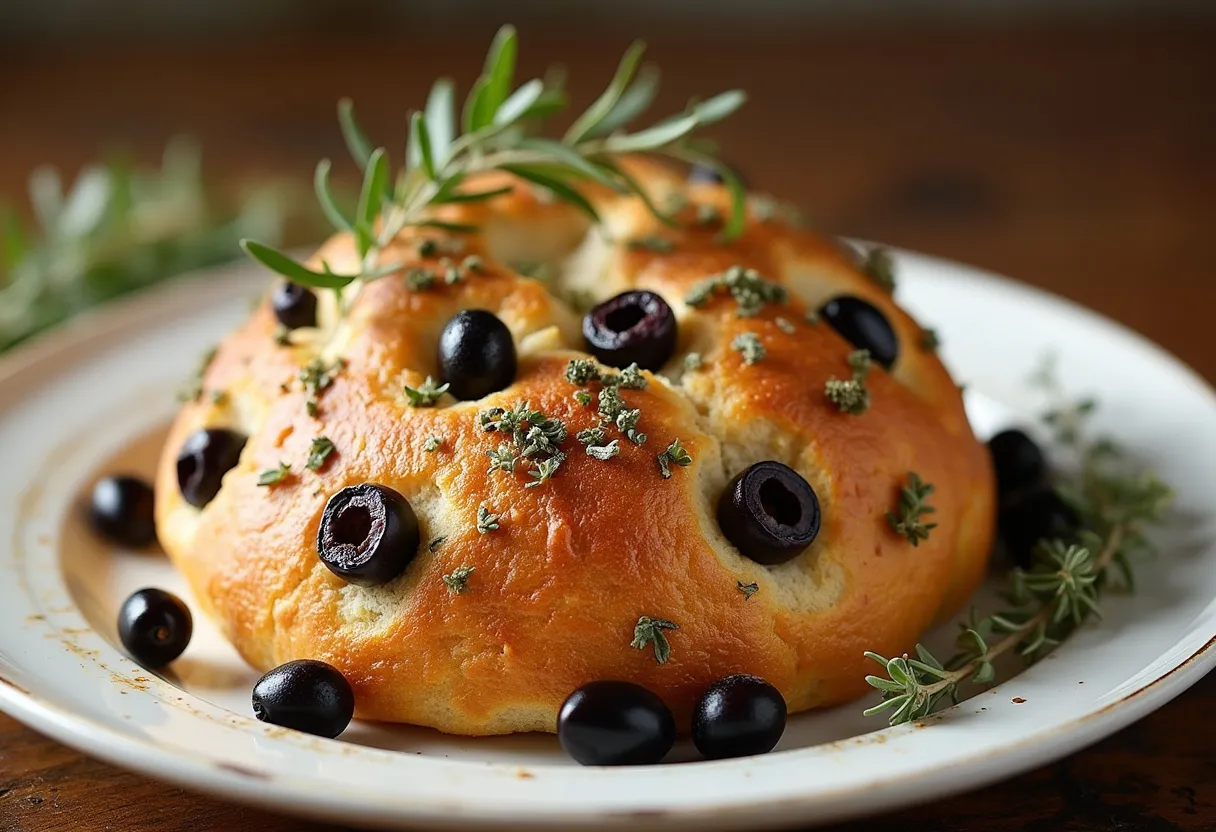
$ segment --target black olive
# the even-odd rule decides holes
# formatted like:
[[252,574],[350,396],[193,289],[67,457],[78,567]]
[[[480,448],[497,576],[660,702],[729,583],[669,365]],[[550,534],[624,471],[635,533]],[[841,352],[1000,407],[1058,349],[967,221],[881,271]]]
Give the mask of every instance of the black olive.
[[421,540],[418,519],[408,501],[394,490],[380,485],[365,483],[344,488],[328,500],[316,538],[319,558],[331,571],[348,583],[370,587],[384,584],[399,576],[416,555]]
[[889,370],[898,356],[899,346],[897,336],[884,314],[869,302],[853,296],[840,296],[829,301],[819,310],[821,318],[857,349],[868,349],[872,359]]
[[1039,489],[1022,497],[1010,505],[1003,506],[999,512],[998,529],[1008,555],[1014,564],[1028,570],[1033,564],[1033,555],[1036,544],[1043,539],[1060,539],[1066,542],[1073,540],[1081,523],[1075,511],[1048,486],[1044,485]]
[[1036,490],[1047,482],[1047,464],[1042,450],[1023,431],[1013,429],[1000,432],[991,438],[988,443],[996,474],[998,494],[1003,501],[1016,497],[1018,493],[1029,489]]
[[608,766],[625,765],[641,765],[657,763],[672,749],[676,735],[674,718],[670,710],[656,694],[636,684],[622,681],[597,681],[582,686],[567,698],[560,709],[557,726],[558,741],[569,756],[582,765]]
[[150,545],[156,541],[154,514],[154,491],[144,480],[131,476],[113,476],[100,479],[93,488],[88,516],[91,527],[99,534],[113,542],[133,548],[142,548]]
[[276,319],[287,329],[294,329],[317,326],[317,298],[314,292],[298,284],[284,281],[275,287],[271,300]]
[[134,660],[149,669],[161,668],[178,658],[188,645],[192,635],[192,615],[183,601],[171,593],[157,588],[147,588],[136,592],[126,599],[120,609],[118,619],[118,634],[123,645]]
[[673,311],[663,298],[649,291],[630,291],[618,295],[594,307],[584,317],[582,327],[588,350],[606,365],[623,368],[635,363],[643,369],[658,371],[674,352],[677,340],[677,324]]
[[315,735],[334,739],[347,728],[353,716],[355,704],[354,694],[350,684],[340,671],[325,662],[314,660],[295,660],[274,668],[259,679],[252,690],[252,705],[255,716],[261,721]]
[[771,751],[781,738],[786,725],[787,705],[779,691],[763,679],[748,675],[733,675],[716,682],[703,694],[694,711],[692,726],[694,744],[705,758],[714,759],[759,755]]
[[486,310],[465,310],[454,316],[445,326],[440,334],[438,358],[441,378],[450,385],[449,392],[458,399],[475,400],[504,389],[515,380],[517,361],[515,345],[510,331],[498,317]]
[[772,565],[786,562],[801,553],[815,539],[820,527],[821,514],[817,496],[809,484],[794,470],[778,462],[766,461],[754,464],[734,478],[720,497],[717,510],[718,523],[724,535],[745,556],[761,564]]
[[203,508],[218,494],[224,475],[237,465],[247,437],[233,431],[224,429],[202,429],[190,436],[182,447],[177,460],[177,471],[179,487],[184,498],[188,503],[198,508]]

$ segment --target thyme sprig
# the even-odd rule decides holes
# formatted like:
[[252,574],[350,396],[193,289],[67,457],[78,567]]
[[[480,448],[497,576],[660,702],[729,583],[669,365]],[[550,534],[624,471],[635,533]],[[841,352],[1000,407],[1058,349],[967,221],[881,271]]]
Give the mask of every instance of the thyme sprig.
[[908,472],[908,485],[901,487],[898,506],[895,512],[888,512],[886,516],[890,525],[895,532],[905,537],[914,547],[918,546],[920,541],[929,539],[930,532],[938,524],[924,522],[924,515],[934,513],[936,509],[926,503],[936,488],[931,484],[924,482],[916,472]]
[[424,408],[433,407],[449,389],[450,384],[446,383],[438,385],[432,377],[428,375],[423,383],[416,389],[405,384],[404,390],[409,406],[416,408]]
[[468,591],[468,582],[473,572],[476,571],[475,567],[464,565],[456,567],[451,573],[441,575],[441,579],[452,595],[462,594]]
[[640,616],[635,626],[633,639],[629,645],[636,649],[644,649],[649,645],[653,644],[654,655],[656,663],[661,665],[666,663],[670,657],[671,649],[665,630],[679,630],[679,625],[669,620],[647,616]]
[[514,27],[503,26],[492,40],[483,70],[464,102],[462,117],[457,120],[454,83],[442,78],[433,85],[424,109],[411,112],[404,167],[394,172],[385,148],[374,146],[357,122],[350,100],[339,102],[338,117],[348,149],[364,175],[358,205],[353,213],[344,210],[333,197],[329,182],[331,161],[321,160],[313,181],[320,205],[335,228],[352,233],[361,265],[352,273],[338,274],[323,261],[318,268],[309,267],[273,248],[246,238],[240,244],[251,257],[295,283],[336,290],[363,284],[399,270],[400,264],[379,265],[382,251],[408,226],[432,227],[460,234],[474,229],[430,218],[429,209],[446,204],[483,201],[509,192],[511,187],[472,191],[462,188],[468,178],[482,172],[501,169],[598,219],[597,211],[579,188],[588,182],[640,198],[663,223],[672,224],[672,218],[653,204],[641,185],[619,164],[625,154],[648,153],[713,167],[722,177],[733,204],[722,233],[727,240],[741,234],[746,214],[745,194],[737,176],[692,137],[698,130],[728,117],[745,102],[745,94],[735,89],[689,105],[684,111],[631,133],[628,126],[646,111],[657,93],[658,72],[638,69],[645,46],[637,42],[627,50],[607,88],[558,140],[539,137],[532,128],[567,105],[565,91],[555,76],[530,80],[513,89],[518,41]]
[[528,488],[539,486],[554,475],[567,456],[559,446],[567,437],[567,427],[560,419],[547,417],[542,411],[532,409],[529,402],[518,402],[509,410],[498,406],[479,412],[478,418],[481,429],[487,432],[499,432],[509,436],[510,442],[501,443],[496,450],[486,451],[492,463],[488,471],[500,470],[512,474],[520,458],[532,460],[533,466],[527,473],[536,481],[526,484]]
[[923,719],[947,699],[957,703],[963,684],[987,684],[995,679],[994,661],[1004,654],[1017,653],[1028,663],[1035,662],[1092,618],[1101,618],[1101,594],[1108,588],[1133,588],[1131,557],[1152,550],[1143,530],[1148,525],[1160,522],[1173,494],[1152,473],[1132,467],[1109,440],[1083,441],[1081,423],[1095,408],[1091,400],[1076,404],[1055,408],[1047,414],[1046,421],[1056,429],[1056,441],[1078,458],[1078,471],[1072,481],[1057,488],[1081,515],[1084,527],[1073,540],[1042,540],[1036,548],[1030,570],[1012,569],[1004,597],[1008,608],[983,618],[974,613],[960,627],[956,654],[943,664],[921,644],[916,646],[916,659],[906,655],[890,658],[868,651],[865,655],[883,667],[885,676],[869,675],[865,681],[882,692],[883,701],[865,714],[889,711],[891,725]]

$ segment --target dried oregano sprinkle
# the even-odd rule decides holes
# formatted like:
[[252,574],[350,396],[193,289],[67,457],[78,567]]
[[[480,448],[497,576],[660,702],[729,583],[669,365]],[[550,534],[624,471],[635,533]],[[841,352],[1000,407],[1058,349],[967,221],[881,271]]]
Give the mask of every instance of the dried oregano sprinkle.
[[729,292],[738,305],[736,313],[737,317],[753,317],[767,304],[775,304],[784,303],[788,297],[785,287],[763,277],[755,270],[736,265],[731,267],[721,274],[712,276],[694,285],[685,298],[686,304],[694,307],[702,305],[709,300],[712,295],[721,290]]
[[439,450],[442,446],[443,442],[442,438],[436,435],[430,435],[425,441],[422,447],[424,452],[430,453]]
[[286,462],[282,462],[275,468],[266,470],[261,473],[257,480],[257,485],[261,487],[267,487],[277,485],[283,483],[292,473],[291,467]]
[[468,582],[470,577],[475,570],[475,567],[462,565],[455,568],[451,573],[442,575],[442,580],[452,595],[460,594],[468,591]]
[[775,325],[784,333],[792,335],[796,333],[796,328],[794,324],[788,320],[782,317],[777,317],[774,321]]
[[620,451],[620,439],[613,439],[606,445],[589,445],[585,448],[587,455],[599,460],[604,461],[609,460],[619,455]]
[[861,415],[870,407],[870,392],[865,384],[865,380],[872,366],[869,350],[855,350],[849,354],[847,360],[853,371],[852,379],[844,380],[833,377],[825,383],[825,396],[842,412],[854,415]]
[[739,580],[737,583],[737,588],[744,596],[745,601],[750,599],[755,593],[759,591],[759,586],[757,582],[753,582],[746,584]]
[[484,505],[478,506],[476,528],[479,533],[484,534],[500,529],[499,519],[499,515],[491,513]]
[[730,346],[742,355],[744,363],[750,366],[760,362],[766,357],[767,352],[757,334],[753,332],[745,332],[735,336]]

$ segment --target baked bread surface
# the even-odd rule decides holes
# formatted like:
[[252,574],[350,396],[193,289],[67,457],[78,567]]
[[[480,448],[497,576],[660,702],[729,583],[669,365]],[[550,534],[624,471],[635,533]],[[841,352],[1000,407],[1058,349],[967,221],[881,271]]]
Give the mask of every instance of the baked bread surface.
[[[204,395],[183,408],[168,437],[156,488],[159,538],[205,608],[244,657],[261,671],[296,658],[319,658],[341,669],[355,689],[358,716],[474,735],[555,730],[557,709],[574,688],[600,678],[634,680],[661,695],[686,729],[695,699],[716,679],[737,672],[762,676],[782,691],[792,712],[841,703],[867,691],[865,649],[892,655],[907,651],[931,624],[957,611],[982,578],[993,533],[993,485],[988,454],[969,429],[957,385],[923,341],[924,332],[839,244],[768,217],[754,205],[740,239],[719,243],[720,224],[696,222],[699,204],[729,211],[727,193],[715,185],[686,185],[679,173],[637,161],[631,168],[661,204],[683,204],[680,227],[666,228],[636,199],[593,193],[604,224],[594,228],[577,210],[523,183],[488,202],[445,206],[433,216],[480,227],[467,235],[413,227],[382,253],[381,262],[436,267],[443,253],[424,259],[418,243],[433,238],[458,262],[470,254],[483,258],[483,272],[417,291],[397,274],[368,284],[341,319],[332,292],[320,291],[319,328],[295,331],[290,346],[275,345],[275,315],[266,303],[221,344],[203,379]],[[596,407],[579,404],[564,374],[569,359],[584,356],[575,301],[601,301],[633,287],[661,293],[679,319],[679,344],[670,362],[643,390],[622,390],[629,407],[641,409],[642,446],[622,439],[620,456],[603,462],[586,455],[574,434],[597,423]],[[421,550],[400,578],[375,589],[345,584],[318,560],[316,536],[327,499],[344,487],[365,482],[387,485],[408,498],[421,524]],[[822,508],[822,529],[807,551],[780,566],[762,566],[741,555],[718,531],[716,501],[733,475],[761,460],[777,460],[797,470],[814,488]],[[438,332],[457,311],[490,309],[510,327],[520,356],[515,384],[482,400],[459,402],[447,394],[432,408],[409,407],[402,389],[437,375]],[[876,365],[867,378],[872,406],[860,416],[843,413],[824,396],[828,378],[848,378],[850,345],[828,325],[807,322],[804,314],[843,293],[862,297],[883,311],[899,336],[900,354],[890,373]],[[487,472],[488,454],[503,438],[479,428],[478,412],[523,402],[566,423],[568,458],[551,480],[531,489],[525,470]],[[249,436],[238,466],[227,474],[217,497],[201,511],[185,503],[178,488],[174,461],[187,436],[204,427],[228,427]],[[788,288],[789,299],[745,318],[725,293],[693,309],[682,300],[695,283],[738,264]],[[915,547],[887,521],[912,470],[934,485],[931,535]],[[310,417],[298,373],[315,358],[345,362]],[[671,620],[669,661],[658,664],[653,649],[629,646],[640,615]],[[315,254],[338,273],[358,268],[352,239],[340,233]],[[694,460],[662,479],[655,457],[678,437]],[[743,332],[756,333],[768,355],[750,366],[730,341]],[[317,473],[304,468],[312,439],[324,435],[337,449]],[[441,578],[460,566],[473,567],[466,592],[453,594]],[[293,473],[278,486],[258,487],[257,475],[286,461]],[[501,516],[496,532],[477,531],[479,505]],[[518,274],[520,261],[547,264],[548,280]],[[467,186],[479,189],[513,181],[491,173]],[[670,252],[633,243],[657,235],[672,243]],[[685,370],[685,355],[701,355],[701,369]]]

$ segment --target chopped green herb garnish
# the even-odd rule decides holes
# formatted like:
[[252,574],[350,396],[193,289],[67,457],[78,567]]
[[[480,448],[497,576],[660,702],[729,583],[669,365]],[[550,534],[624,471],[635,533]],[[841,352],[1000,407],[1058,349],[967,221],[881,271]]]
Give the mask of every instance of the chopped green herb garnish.
[[476,568],[465,565],[456,568],[449,574],[442,575],[442,580],[452,595],[460,594],[468,591],[468,580]]
[[920,344],[921,349],[930,352],[935,352],[939,347],[941,343],[936,330],[929,328],[925,328],[922,333]]
[[444,257],[440,262],[445,284],[450,285],[455,285],[461,282],[464,278],[464,274],[461,268],[448,258]]
[[804,321],[813,326],[818,326],[821,320],[821,316],[818,310],[808,310],[804,316]]
[[699,370],[703,367],[703,360],[700,353],[693,352],[686,355],[684,362],[684,368],[686,372],[691,372]]
[[720,290],[727,290],[739,306],[735,314],[739,317],[753,317],[767,304],[777,304],[786,302],[788,294],[784,287],[761,276],[757,271],[736,265],[731,267],[721,274],[710,277],[693,286],[685,298],[687,304],[694,307],[702,305],[709,300],[711,296]]
[[299,378],[303,388],[310,395],[305,405],[309,416],[315,417],[318,411],[320,394],[331,386],[336,376],[345,366],[345,361],[339,358],[328,364],[318,358],[311,361],[300,371]]
[[465,272],[473,274],[480,274],[484,273],[485,269],[484,261],[478,255],[469,255],[464,258],[460,266]]
[[499,446],[497,450],[486,451],[491,461],[488,472],[499,470],[509,473],[513,473],[518,458],[513,447],[509,444],[504,443]]
[[617,428],[633,443],[639,445],[644,444],[647,439],[647,435],[636,430],[637,424],[641,416],[641,409],[622,409],[618,414],[615,421]]
[[291,330],[280,323],[276,328],[272,337],[274,342],[278,346],[283,347],[291,345]]
[[417,390],[406,385],[404,391],[411,407],[432,407],[447,391],[450,385],[447,383],[437,386],[433,378],[429,374]]
[[542,484],[552,477],[565,459],[565,453],[558,452],[558,454],[546,459],[540,461],[534,467],[528,471],[529,476],[535,477],[535,482],[528,483],[525,487],[530,488],[538,486]]
[[935,509],[924,502],[935,490],[933,485],[922,481],[917,473],[911,471],[908,476],[908,484],[900,489],[899,503],[895,512],[888,512],[886,516],[892,528],[899,534],[907,538],[914,547],[922,540],[928,539],[930,531],[936,527],[935,523],[923,523],[922,515],[934,513]]
[[600,372],[596,363],[588,359],[571,359],[566,368],[565,377],[570,383],[581,386],[600,379]]
[[714,206],[709,204],[701,203],[696,206],[694,222],[698,225],[716,225],[722,222],[721,212]]
[[737,583],[737,589],[744,595],[745,601],[750,599],[755,593],[759,591],[759,586],[757,582],[745,584],[740,580]]
[[290,467],[287,463],[281,462],[278,467],[266,470],[261,473],[257,480],[257,485],[261,487],[265,487],[277,485],[283,482],[290,476],[292,472]]
[[499,519],[499,515],[491,513],[484,505],[478,506],[476,527],[478,532],[482,534],[487,534],[500,528]]
[[653,644],[654,654],[656,663],[661,665],[666,663],[670,656],[670,646],[664,630],[680,630],[676,623],[665,619],[646,616],[641,616],[635,625],[634,636],[630,646],[636,649],[645,649],[648,645]]
[[616,386],[605,386],[600,391],[598,398],[598,412],[604,419],[615,422],[617,416],[625,407],[625,403]]
[[664,479],[671,478],[671,465],[685,467],[691,464],[693,459],[677,437],[663,452],[657,455],[657,459],[661,474]]
[[203,390],[203,378],[207,370],[217,354],[217,347],[211,347],[203,352],[189,381],[178,391],[177,397],[180,402],[196,401],[201,397]]
[[852,379],[844,380],[833,377],[825,383],[825,396],[842,412],[857,416],[863,413],[870,407],[870,392],[865,384],[865,380],[872,366],[872,360],[868,350],[855,350],[849,354],[847,360],[853,371]]
[[606,461],[619,455],[620,451],[620,443],[619,439],[613,439],[606,445],[588,445],[585,450],[588,455],[602,461]]
[[674,249],[674,244],[669,240],[657,235],[649,235],[643,237],[630,240],[627,245],[630,250],[647,250],[659,253],[671,253]]
[[895,287],[895,270],[893,258],[889,250],[884,247],[877,246],[868,250],[861,270],[876,284],[888,291],[893,291]]
[[432,554],[436,552],[443,543],[447,540],[447,536],[439,536],[432,539],[428,545],[428,551]]
[[430,288],[437,281],[438,277],[434,271],[428,268],[420,267],[412,267],[406,271],[404,279],[407,286],[411,289],[417,291],[422,291]]
[[763,360],[768,354],[758,336],[752,332],[745,332],[736,336],[731,343],[731,347],[742,355],[744,363],[748,365],[753,365]]
[[796,333],[796,326],[791,322],[783,317],[777,317],[774,322],[777,327],[786,334],[792,335]]
[[425,258],[430,258],[435,256],[439,251],[439,246],[436,240],[428,238],[419,243],[417,250],[419,256]]
[[329,457],[336,449],[334,444],[327,436],[318,436],[311,441],[306,467],[309,471],[318,472]]
[[225,390],[219,389],[211,390],[210,397],[211,403],[216,406],[221,406],[227,404],[229,400],[229,395]]
[[430,453],[439,450],[443,444],[443,439],[436,435],[430,435],[425,441],[422,447],[424,452]]
[[646,389],[648,385],[648,381],[642,374],[636,362],[632,364],[622,370],[617,383],[621,388],[642,390]]
[[575,391],[574,396],[575,400],[579,402],[580,405],[587,406],[591,403],[592,397],[589,391],[582,389]]
[[594,427],[585,429],[578,432],[576,436],[577,441],[584,445],[601,445],[605,443],[608,434],[602,424]]

